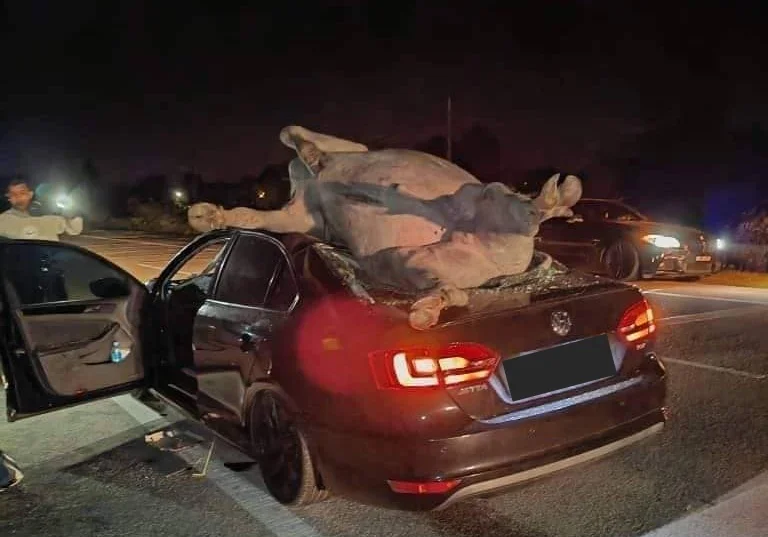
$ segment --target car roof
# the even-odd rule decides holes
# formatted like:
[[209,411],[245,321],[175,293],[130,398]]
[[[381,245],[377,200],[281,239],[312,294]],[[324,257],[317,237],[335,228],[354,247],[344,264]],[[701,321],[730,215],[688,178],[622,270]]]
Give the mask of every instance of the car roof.
[[236,227],[229,227],[230,230],[249,232],[257,232],[271,237],[282,243],[289,253],[293,253],[299,251],[309,245],[324,242],[319,239],[310,235],[303,233],[279,233],[261,229],[251,229]]
[[294,254],[314,244],[319,244],[327,246],[345,253],[349,251],[347,247],[333,242],[320,239],[306,233],[279,233],[262,229],[250,229],[238,227],[229,227],[228,230],[257,232],[273,238],[281,243],[289,254]]

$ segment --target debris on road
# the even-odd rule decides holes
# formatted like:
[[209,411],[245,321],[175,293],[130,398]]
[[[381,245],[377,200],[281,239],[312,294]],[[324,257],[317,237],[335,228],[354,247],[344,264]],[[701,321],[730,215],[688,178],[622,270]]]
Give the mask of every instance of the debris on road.
[[145,442],[162,451],[177,452],[201,443],[203,439],[191,434],[187,433],[180,434],[176,431],[172,430],[161,430],[145,435]]
[[0,452],[0,492],[7,490],[19,484],[23,479],[23,474],[14,460],[10,457],[1,451]]

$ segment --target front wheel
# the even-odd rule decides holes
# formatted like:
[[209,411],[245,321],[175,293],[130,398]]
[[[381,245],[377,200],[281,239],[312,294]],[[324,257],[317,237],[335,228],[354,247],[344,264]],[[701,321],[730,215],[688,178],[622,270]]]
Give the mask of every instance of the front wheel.
[[319,488],[314,467],[305,436],[289,411],[274,392],[266,390],[256,396],[249,418],[250,441],[265,484],[271,495],[282,504],[292,506],[300,506],[322,501],[328,497],[328,492]]
[[603,262],[604,268],[608,276],[619,281],[633,281],[638,279],[640,274],[640,258],[638,250],[629,242],[625,240],[620,240],[608,246],[603,255]]

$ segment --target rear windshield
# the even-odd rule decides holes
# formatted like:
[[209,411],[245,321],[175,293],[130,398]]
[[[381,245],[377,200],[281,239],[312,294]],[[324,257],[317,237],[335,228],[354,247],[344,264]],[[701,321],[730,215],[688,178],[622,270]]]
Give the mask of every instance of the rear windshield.
[[[500,277],[490,281],[481,287],[469,290],[470,298],[470,307],[480,307],[489,301],[502,297],[506,300],[512,295],[522,295],[527,303],[557,296],[574,294],[593,286],[616,285],[605,279],[571,270],[544,253],[536,251],[528,270],[520,274]],[[348,251],[321,243],[316,243],[312,246],[330,270],[340,278],[348,289],[357,297],[369,302],[407,308],[425,293],[409,292],[382,284],[364,272]]]

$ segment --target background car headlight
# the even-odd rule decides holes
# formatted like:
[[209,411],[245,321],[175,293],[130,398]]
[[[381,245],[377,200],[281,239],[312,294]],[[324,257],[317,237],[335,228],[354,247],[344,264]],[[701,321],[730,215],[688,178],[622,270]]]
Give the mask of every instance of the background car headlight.
[[726,242],[724,239],[718,238],[716,240],[716,249],[719,250],[723,250],[726,246]]
[[72,200],[70,196],[66,194],[61,194],[56,197],[55,203],[57,208],[66,210],[71,208],[73,204]]
[[643,240],[659,248],[680,248],[681,245],[678,239],[674,237],[662,235],[647,235],[643,237]]

